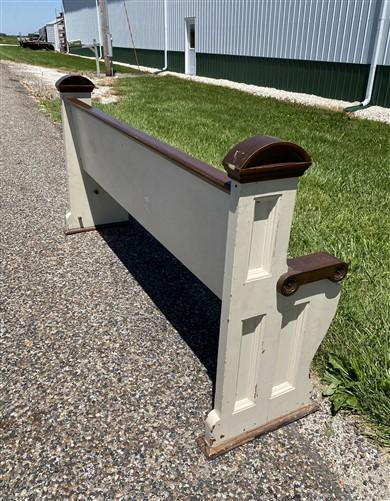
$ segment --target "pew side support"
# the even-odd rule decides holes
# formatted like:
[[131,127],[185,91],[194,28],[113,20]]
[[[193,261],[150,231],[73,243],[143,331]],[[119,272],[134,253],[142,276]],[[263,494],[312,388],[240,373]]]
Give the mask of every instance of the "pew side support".
[[214,407],[206,419],[205,435],[197,441],[207,457],[213,458],[258,436],[301,418],[319,408],[311,399],[312,386],[309,376],[311,362],[335,314],[340,292],[339,282],[346,274],[346,265],[328,254],[322,253],[287,261],[287,255],[297,187],[299,178],[311,164],[310,158],[301,147],[270,137],[255,137],[242,142],[233,148],[224,159],[224,166],[232,181],[231,201],[229,209],[216,388]]
[[70,210],[66,213],[65,228],[65,233],[70,234],[88,231],[109,226],[124,224],[128,223],[128,213],[99,185],[86,172],[83,168],[83,162],[77,142],[80,137],[76,121],[72,119],[72,108],[67,101],[67,97],[76,98],[86,104],[91,105],[91,93],[95,87],[93,83],[84,77],[77,75],[66,75],[58,80],[56,84],[57,89],[60,93],[61,103],[61,110],[66,161]]

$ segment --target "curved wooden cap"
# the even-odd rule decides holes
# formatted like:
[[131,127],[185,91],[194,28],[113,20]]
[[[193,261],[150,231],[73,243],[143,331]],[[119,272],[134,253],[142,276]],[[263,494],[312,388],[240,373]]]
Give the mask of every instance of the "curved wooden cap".
[[94,90],[95,86],[92,81],[85,77],[81,75],[75,74],[70,74],[62,77],[55,83],[56,87],[59,92],[64,93],[90,93]]
[[242,183],[301,176],[311,165],[311,159],[307,152],[301,147],[293,143],[285,141],[273,136],[253,136],[239,143],[230,150],[223,160],[223,164],[228,176]]

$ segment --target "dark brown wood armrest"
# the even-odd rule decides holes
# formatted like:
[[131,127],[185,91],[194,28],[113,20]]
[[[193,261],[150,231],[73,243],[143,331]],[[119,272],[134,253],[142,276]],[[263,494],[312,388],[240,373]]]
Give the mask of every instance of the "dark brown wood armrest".
[[288,266],[288,271],[279,278],[277,285],[277,289],[283,296],[289,296],[295,293],[301,285],[325,279],[328,279],[334,282],[338,282],[344,279],[348,270],[348,264],[325,252],[320,252],[287,260]]

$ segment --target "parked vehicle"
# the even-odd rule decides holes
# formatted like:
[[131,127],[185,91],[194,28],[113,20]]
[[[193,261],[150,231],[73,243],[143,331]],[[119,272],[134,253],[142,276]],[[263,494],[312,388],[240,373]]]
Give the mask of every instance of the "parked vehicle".
[[45,27],[39,29],[39,32],[37,32],[30,34],[26,37],[20,37],[19,42],[20,46],[24,48],[29,48],[35,50],[43,49],[48,50],[54,50],[54,45],[47,40],[47,31]]

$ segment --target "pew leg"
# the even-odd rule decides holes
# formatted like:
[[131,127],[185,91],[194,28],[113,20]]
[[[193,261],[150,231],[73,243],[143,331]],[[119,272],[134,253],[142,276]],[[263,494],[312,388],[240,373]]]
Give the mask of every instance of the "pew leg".
[[[77,136],[77,132],[70,127],[72,109],[62,100],[62,115],[66,165],[68,177],[69,203],[70,209],[66,215],[66,234],[81,232],[118,224],[125,224],[128,220],[128,213],[101,187],[84,171],[82,167],[81,156],[78,151]],[[80,99],[89,104],[91,100],[83,95],[79,95]]]
[[281,179],[247,184],[232,183],[231,202],[229,213],[221,317],[217,375],[214,408],[208,415],[205,425],[205,434],[200,443],[207,456],[211,458],[246,442],[258,435],[272,430],[300,418],[317,409],[311,398],[312,387],[309,378],[310,364],[320,343],[325,335],[336,310],[340,288],[339,284],[327,280],[302,285],[293,296],[285,297],[277,290],[278,278],[287,271],[287,252],[297,179]]
[[317,410],[318,406],[312,399],[312,384],[310,380],[310,366],[316,352],[327,331],[336,311],[340,292],[340,285],[326,279],[303,286],[293,297],[278,296],[278,310],[281,315],[280,319],[275,318],[274,328],[268,323],[265,329],[266,316],[260,317],[246,326],[242,323],[242,334],[237,330],[240,325],[236,324],[236,336],[233,331],[234,326],[229,325],[224,334],[228,344],[228,338],[241,337],[241,341],[235,345],[236,356],[229,354],[223,343],[220,360],[223,365],[219,369],[215,407],[207,416],[205,436],[197,442],[207,457],[211,459],[249,441],[262,434],[269,432],[303,417]]
[[272,373],[278,347],[278,338],[282,317],[276,306],[276,283],[279,276],[287,270],[286,257],[297,179],[291,178],[273,181],[257,182],[248,184],[232,183],[227,236],[220,330],[217,376],[214,408],[206,419],[203,449],[208,457],[212,457],[220,452],[237,446],[248,440],[248,433],[267,424],[268,404],[272,389]]
[[282,315],[282,321],[273,375],[273,383],[267,418],[272,420],[284,415],[292,410],[312,404],[312,393],[313,387],[310,378],[310,369],[312,361],[327,331],[336,312],[341,290],[340,284],[326,279],[304,285],[293,296],[287,297],[278,294],[278,308]]
[[66,234],[70,234],[92,230],[115,225],[128,223],[128,213],[84,171],[81,169],[73,169],[72,176],[69,171],[69,192],[70,210],[66,215]]

